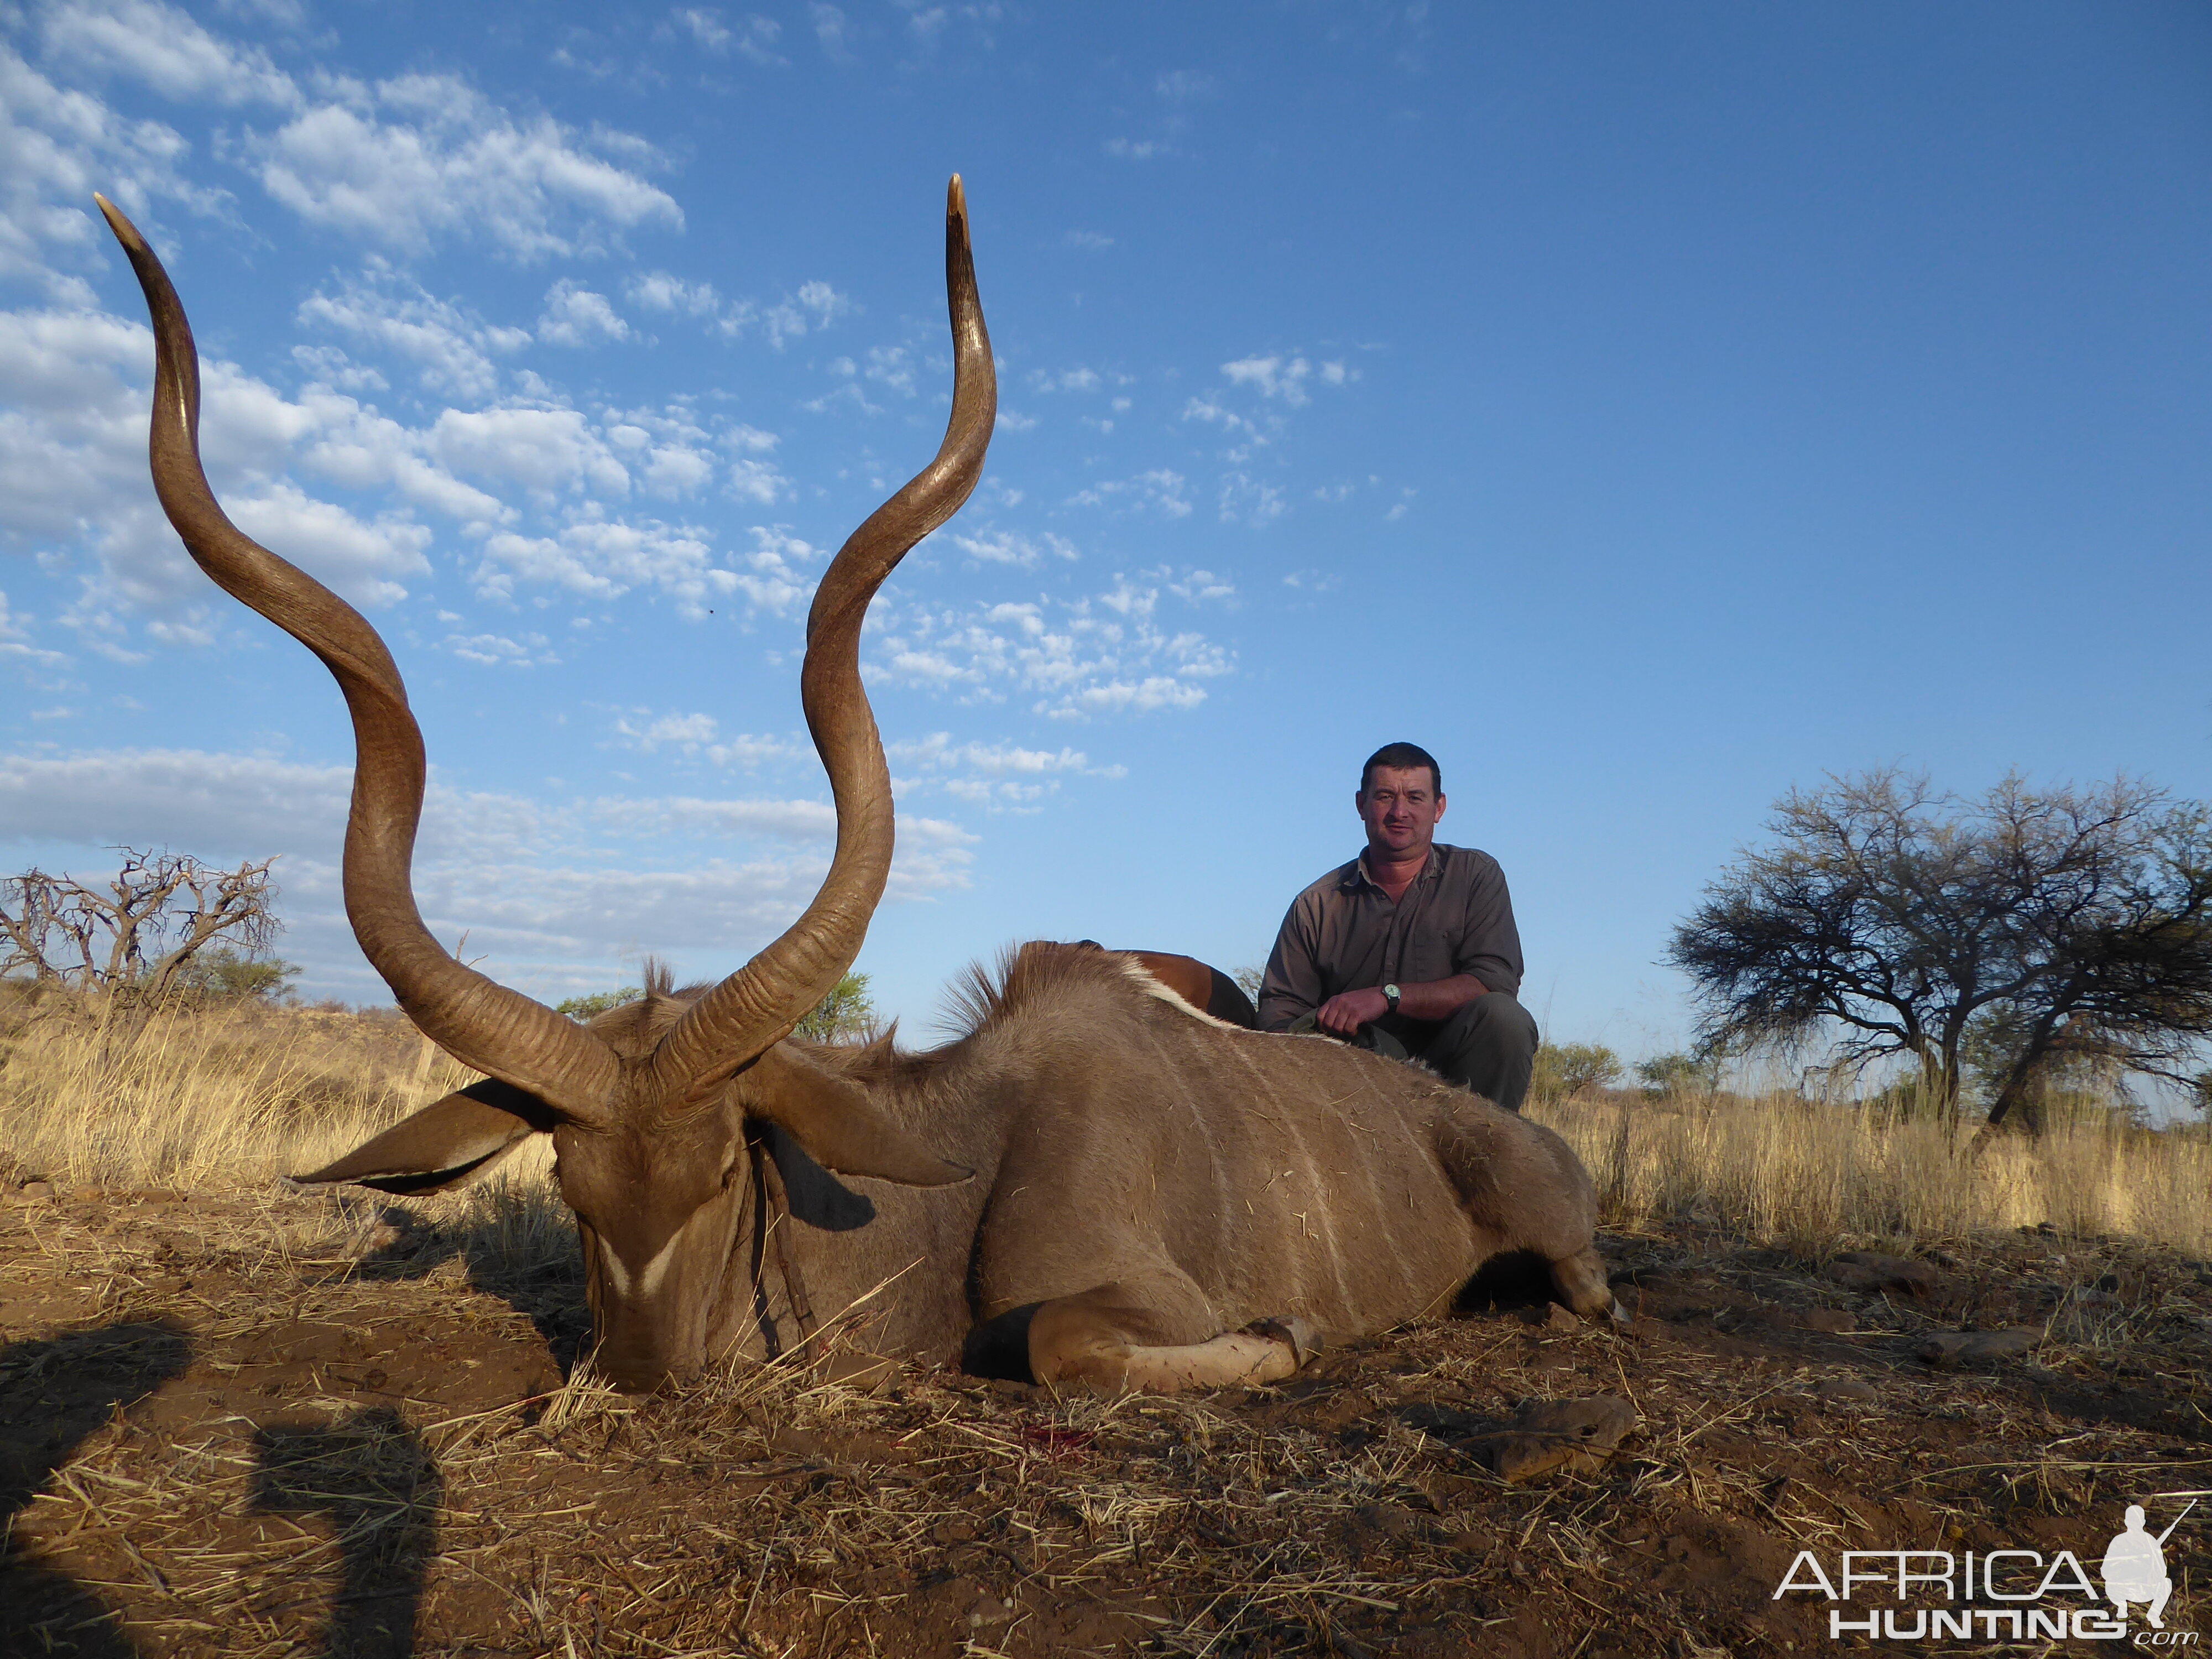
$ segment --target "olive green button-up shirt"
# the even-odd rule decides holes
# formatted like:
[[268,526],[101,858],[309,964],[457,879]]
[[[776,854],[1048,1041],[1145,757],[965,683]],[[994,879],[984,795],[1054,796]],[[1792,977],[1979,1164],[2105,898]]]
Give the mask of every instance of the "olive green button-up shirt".
[[1505,879],[1498,861],[1480,850],[1433,845],[1427,867],[1395,902],[1368,877],[1363,856],[1328,873],[1298,895],[1288,909],[1266,970],[1257,1006],[1260,1029],[1279,1030],[1341,992],[1395,983],[1424,983],[1468,973],[1491,991],[1517,994],[1523,970],[1522,953]]

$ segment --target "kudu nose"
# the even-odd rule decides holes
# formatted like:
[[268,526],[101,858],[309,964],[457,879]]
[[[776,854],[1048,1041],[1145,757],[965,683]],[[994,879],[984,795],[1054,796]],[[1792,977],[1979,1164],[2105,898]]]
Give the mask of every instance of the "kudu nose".
[[619,1392],[634,1395],[647,1395],[673,1390],[696,1379],[703,1367],[696,1363],[657,1363],[649,1359],[632,1361],[603,1357],[594,1353],[594,1369]]

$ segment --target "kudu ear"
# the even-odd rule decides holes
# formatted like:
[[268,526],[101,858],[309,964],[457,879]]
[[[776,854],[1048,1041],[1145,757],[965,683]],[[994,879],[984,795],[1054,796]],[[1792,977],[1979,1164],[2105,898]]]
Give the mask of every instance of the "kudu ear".
[[823,1167],[843,1175],[880,1178],[908,1186],[939,1186],[967,1180],[973,1170],[943,1159],[883,1113],[863,1089],[781,1042],[772,1045],[738,1080],[738,1096],[747,1113],[777,1124]]
[[486,1175],[531,1135],[552,1130],[556,1119],[536,1097],[495,1079],[486,1079],[426,1106],[343,1158],[311,1173],[293,1178],[304,1185],[349,1182],[400,1195],[430,1194],[459,1187]]

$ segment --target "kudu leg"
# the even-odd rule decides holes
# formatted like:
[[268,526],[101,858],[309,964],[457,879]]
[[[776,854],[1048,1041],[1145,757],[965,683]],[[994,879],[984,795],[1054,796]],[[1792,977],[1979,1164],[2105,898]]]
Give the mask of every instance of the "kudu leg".
[[1284,1379],[1294,1373],[1312,1341],[1297,1322],[1268,1324],[1193,1341],[1175,1341],[1175,1335],[1189,1333],[1195,1313],[1200,1329],[1212,1322],[1194,1284],[1171,1271],[1136,1281],[1115,1281],[1038,1304],[1028,1331],[1032,1376],[1047,1386],[1076,1384],[1103,1393],[1174,1393],[1194,1389],[1256,1385]]

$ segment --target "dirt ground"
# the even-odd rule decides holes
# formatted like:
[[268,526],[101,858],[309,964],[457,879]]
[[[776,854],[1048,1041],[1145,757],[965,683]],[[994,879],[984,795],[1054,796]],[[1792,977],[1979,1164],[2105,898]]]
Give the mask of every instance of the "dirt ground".
[[[1833,1649],[1824,1602],[1773,1592],[1802,1548],[1831,1564],[1842,1549],[2074,1550],[2094,1571],[2129,1501],[2212,1483],[2212,1269],[2126,1242],[2028,1231],[1884,1259],[1808,1263],[1727,1240],[1697,1221],[1601,1240],[1634,1328],[1589,1327],[1539,1307],[1492,1306],[1328,1353],[1282,1387],[1188,1400],[1060,1400],[1028,1387],[915,1370],[871,1393],[775,1370],[720,1379],[684,1397],[639,1401],[563,1382],[586,1324],[574,1263],[515,1279],[398,1211],[286,1192],[226,1197],[13,1189],[0,1196],[0,1480],[13,1521],[0,1583],[0,1649],[11,1655],[608,1655],[1483,1654],[1513,1659],[1692,1658]],[[1492,1473],[1487,1436],[1522,1402],[1605,1396],[1629,1401],[1637,1423],[1613,1453],[1512,1485]],[[2170,1630],[2212,1626],[2211,1504],[2172,1534]],[[2030,1330],[2035,1352],[1944,1368],[1915,1354],[1932,1332]],[[1898,1652],[2062,1650],[1980,1641],[1887,1645]],[[2153,1498],[2155,1530],[2179,1505]]]

